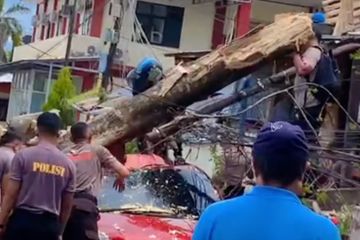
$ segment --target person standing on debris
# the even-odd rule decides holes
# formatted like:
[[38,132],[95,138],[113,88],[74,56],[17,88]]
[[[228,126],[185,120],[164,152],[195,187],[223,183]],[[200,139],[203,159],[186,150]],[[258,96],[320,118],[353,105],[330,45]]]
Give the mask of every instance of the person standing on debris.
[[240,239],[265,240],[293,239],[304,240],[315,239],[340,240],[340,233],[336,226],[327,218],[317,214],[304,206],[298,196],[302,194],[302,181],[309,157],[309,152],[304,132],[298,127],[286,122],[267,123],[260,131],[253,147],[253,163],[257,185],[248,193],[241,197],[216,203],[207,208],[200,219],[193,235],[193,240],[234,240]]
[[16,152],[18,152],[21,148],[23,144],[22,141],[21,137],[12,129],[8,129],[0,139],[0,168],[1,190],[1,199],[3,199],[4,191],[8,181],[8,175],[12,159],[14,158]]
[[159,81],[163,78],[163,70],[161,65],[159,61],[154,58],[150,57],[145,57],[137,66],[137,67],[128,74],[127,79],[128,80],[130,85],[132,85],[132,90],[133,96],[135,96],[142,93],[153,86]]
[[249,169],[251,164],[248,160],[245,152],[237,146],[233,145],[227,145],[227,144],[223,146],[224,156],[224,174],[226,187],[224,191],[224,198],[229,199],[243,194],[245,189],[242,184],[245,177]]
[[300,126],[307,134],[311,129],[301,111],[304,111],[310,123],[315,130],[319,129],[321,124],[319,119],[323,107],[321,104],[309,90],[309,86],[305,84],[308,82],[313,82],[316,72],[316,67],[320,60],[322,52],[319,43],[321,36],[318,32],[317,36],[310,41],[305,49],[296,53],[293,58],[295,69],[296,67],[296,75],[294,83],[295,87],[294,92],[294,96],[296,100],[296,104],[294,104],[295,114],[295,120],[293,123]]
[[309,136],[309,140],[314,141],[316,140],[318,131],[321,126],[324,114],[326,103],[333,100],[329,92],[335,95],[340,85],[339,81],[340,77],[339,70],[335,60],[332,55],[331,51],[327,51],[320,45],[321,35],[318,25],[314,24],[313,28],[316,36],[310,41],[303,51],[296,53],[293,58],[297,74],[295,78],[294,87],[294,96],[296,101],[294,105],[295,109],[294,113],[295,117],[293,123],[300,126]]
[[86,123],[80,122],[71,127],[71,137],[75,146],[65,151],[71,160],[76,164],[77,176],[76,190],[74,198],[74,205],[71,216],[66,227],[63,237],[64,240],[77,240],[98,239],[98,231],[97,222],[99,218],[97,206],[97,197],[99,193],[101,185],[103,173],[103,168],[115,171],[118,177],[118,181],[122,183],[124,179],[130,174],[127,168],[120,163],[107,149],[101,146],[91,144],[91,132],[89,127]]
[[26,148],[17,153],[12,161],[9,176],[9,181],[5,192],[0,215],[0,231],[3,235],[3,239],[8,240],[34,239],[41,240],[58,240],[62,233],[71,211],[75,184],[75,166],[56,146],[58,142],[58,135],[61,125],[61,119],[54,113],[45,112],[40,115],[37,120],[37,124],[38,134],[40,142],[37,146]]

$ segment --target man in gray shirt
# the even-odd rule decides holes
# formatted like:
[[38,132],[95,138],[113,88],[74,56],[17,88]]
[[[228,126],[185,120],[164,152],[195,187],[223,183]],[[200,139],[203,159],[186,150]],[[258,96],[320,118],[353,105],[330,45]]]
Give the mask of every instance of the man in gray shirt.
[[11,164],[9,181],[3,201],[0,216],[0,226],[4,239],[9,240],[31,239],[42,240],[58,240],[62,233],[70,214],[75,186],[75,165],[56,147],[58,138],[58,134],[61,125],[61,121],[57,115],[53,113],[43,113],[38,117],[37,124],[40,143],[36,146],[25,149],[16,154]]
[[128,169],[123,165],[103,146],[91,144],[91,131],[89,126],[85,122],[80,122],[71,127],[71,136],[72,140],[75,144],[72,148],[65,150],[69,158],[75,163],[76,169],[76,189],[74,197],[74,206],[63,236],[63,240],[79,240],[98,239],[98,231],[97,222],[99,218],[97,206],[97,198],[100,191],[104,169],[111,170],[117,174],[118,180],[116,183],[122,182],[129,174]]

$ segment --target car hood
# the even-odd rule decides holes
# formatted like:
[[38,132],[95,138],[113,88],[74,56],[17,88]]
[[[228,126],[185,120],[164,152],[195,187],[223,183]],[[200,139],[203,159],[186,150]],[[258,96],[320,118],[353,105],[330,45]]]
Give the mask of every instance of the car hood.
[[168,218],[134,214],[112,213],[102,213],[99,223],[99,233],[108,235],[111,240],[148,240],[146,239],[155,240],[191,240],[192,235],[195,227],[196,221],[187,219]]

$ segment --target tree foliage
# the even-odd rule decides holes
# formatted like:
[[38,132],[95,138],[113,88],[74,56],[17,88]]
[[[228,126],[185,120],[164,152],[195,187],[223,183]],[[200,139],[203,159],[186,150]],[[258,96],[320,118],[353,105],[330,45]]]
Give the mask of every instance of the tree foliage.
[[9,38],[11,38],[14,46],[18,46],[22,44],[22,36],[23,30],[21,25],[18,20],[14,16],[14,14],[28,12],[31,10],[21,3],[14,4],[7,9],[4,9],[4,0],[0,0],[0,62],[7,62],[8,58],[4,49],[6,43]]
[[75,114],[74,110],[70,104],[69,104],[68,100],[74,97],[76,93],[76,88],[74,84],[71,75],[71,69],[66,67],[61,70],[58,75],[58,78],[53,85],[47,102],[43,107],[43,111],[49,111],[57,108],[60,112],[60,116],[63,122],[66,126],[70,125],[74,122],[75,118]]

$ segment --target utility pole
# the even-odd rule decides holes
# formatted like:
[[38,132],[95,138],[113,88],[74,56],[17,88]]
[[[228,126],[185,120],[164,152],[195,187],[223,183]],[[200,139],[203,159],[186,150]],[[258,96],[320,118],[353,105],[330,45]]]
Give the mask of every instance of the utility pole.
[[120,41],[120,34],[123,16],[124,14],[124,9],[122,4],[120,4],[120,16],[116,18],[114,24],[112,37],[108,55],[107,56],[107,60],[105,69],[103,73],[102,86],[106,91],[112,78],[112,72],[111,72],[115,54],[117,49],[118,44]]
[[68,36],[66,52],[65,59],[65,66],[68,66],[69,64],[69,60],[71,49],[72,42],[74,30],[75,20],[76,11],[77,3],[78,0],[74,0],[74,3],[71,7],[70,5],[70,10],[69,27]]

